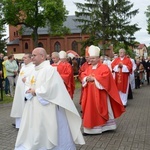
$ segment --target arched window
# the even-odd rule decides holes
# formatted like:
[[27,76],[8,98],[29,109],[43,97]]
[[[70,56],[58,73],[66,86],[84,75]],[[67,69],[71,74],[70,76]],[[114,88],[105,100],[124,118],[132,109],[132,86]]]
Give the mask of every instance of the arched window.
[[61,50],[61,46],[59,42],[57,41],[54,46],[54,51],[59,52]]
[[43,43],[39,42],[38,45],[38,47],[43,47]]
[[78,52],[78,43],[75,41],[73,41],[72,44],[72,50],[75,50],[73,51]]
[[25,48],[27,51],[28,47],[28,43],[25,43]]
[[13,48],[13,52],[16,52],[16,48]]
[[19,35],[17,30],[16,32],[16,36],[18,36]]

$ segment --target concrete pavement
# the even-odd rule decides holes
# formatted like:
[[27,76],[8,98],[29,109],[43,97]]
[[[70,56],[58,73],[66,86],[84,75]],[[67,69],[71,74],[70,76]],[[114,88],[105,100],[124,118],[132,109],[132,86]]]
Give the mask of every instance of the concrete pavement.
[[[84,146],[77,145],[77,150],[150,150],[150,85],[144,85],[139,89],[135,89],[133,92],[134,99],[128,101],[128,105],[126,109],[126,111],[121,117],[116,120],[117,122],[117,127],[116,131],[105,132],[100,135],[90,136],[84,136],[86,143]],[[11,104],[8,104],[4,105],[0,104],[0,150],[13,150],[15,145],[16,137],[18,132],[14,127],[13,129],[12,123],[14,123],[14,119],[10,118]],[[80,92],[80,88],[75,91],[74,101],[76,106],[80,113],[80,107],[78,103],[79,102]]]

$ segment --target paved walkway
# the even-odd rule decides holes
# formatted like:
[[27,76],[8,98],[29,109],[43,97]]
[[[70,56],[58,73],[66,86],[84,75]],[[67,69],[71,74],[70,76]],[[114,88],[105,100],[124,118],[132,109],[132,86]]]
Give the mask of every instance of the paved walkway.
[[[150,85],[145,85],[140,89],[135,89],[133,92],[134,96],[134,100],[129,100],[128,105],[126,109],[126,111],[121,117],[116,120],[117,121],[117,125],[118,127],[116,131],[112,131],[103,133],[101,135],[91,136],[86,136],[85,138],[86,144],[82,146],[78,145],[77,146],[77,150],[150,150]],[[14,119],[10,118],[11,103],[6,105],[0,105],[0,150],[13,150],[15,144],[17,133],[18,131],[10,125],[14,122]],[[80,95],[80,89],[76,90],[74,101],[79,111],[80,111],[80,107],[78,103]]]

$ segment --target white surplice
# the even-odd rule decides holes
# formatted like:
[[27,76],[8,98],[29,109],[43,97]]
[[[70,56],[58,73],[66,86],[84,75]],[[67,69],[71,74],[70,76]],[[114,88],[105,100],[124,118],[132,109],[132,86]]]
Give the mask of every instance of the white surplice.
[[[31,87],[35,89],[36,95],[32,99],[27,101],[25,106],[20,128],[18,134],[15,146],[15,150],[46,150],[50,149],[59,150],[61,145],[61,150],[75,150],[75,144],[85,144],[84,140],[80,130],[82,121],[78,112],[65,87],[65,86],[59,74],[55,68],[49,65],[48,60],[39,65],[35,67],[35,69],[27,81],[27,85],[29,85],[27,89]],[[64,138],[68,146],[66,149],[66,144],[63,144]],[[59,126],[62,124],[67,124],[63,126]],[[70,144],[70,149],[69,147]]]

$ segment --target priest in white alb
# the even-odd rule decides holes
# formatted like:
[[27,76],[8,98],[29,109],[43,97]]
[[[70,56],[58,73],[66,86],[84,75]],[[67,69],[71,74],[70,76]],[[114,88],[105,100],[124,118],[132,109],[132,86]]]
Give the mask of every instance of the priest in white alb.
[[14,118],[15,118],[15,127],[18,129],[20,126],[21,119],[25,104],[25,85],[24,81],[26,77],[27,78],[30,75],[34,68],[34,64],[32,62],[31,54],[25,54],[23,57],[24,64],[20,71],[16,86],[15,91],[15,93],[12,106],[11,112],[10,116]]
[[28,79],[26,81],[27,86],[26,89],[26,99],[28,99],[25,106],[23,114],[20,128],[18,134],[15,146],[15,150],[76,150],[76,144],[85,144],[84,140],[80,130],[82,121],[78,112],[76,108],[67,91],[62,79],[56,69],[56,68],[52,67],[46,59],[46,53],[45,49],[41,48],[35,48],[32,53],[32,58],[34,65],[35,63],[35,68]]

